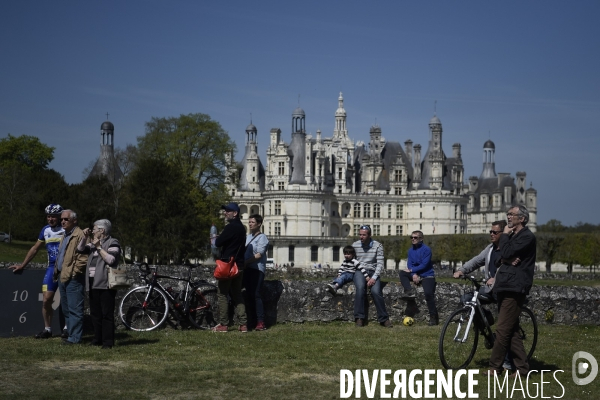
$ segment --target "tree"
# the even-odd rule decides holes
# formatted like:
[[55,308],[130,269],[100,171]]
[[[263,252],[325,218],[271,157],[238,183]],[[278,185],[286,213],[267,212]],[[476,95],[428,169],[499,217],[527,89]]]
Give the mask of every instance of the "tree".
[[538,225],[537,230],[539,232],[544,232],[557,233],[564,232],[569,228],[562,225],[561,221],[554,219],[550,219],[547,223],[542,225]]
[[231,153],[235,148],[235,144],[223,129],[218,122],[211,120],[209,115],[197,113],[167,118],[154,118],[146,124],[146,135],[138,138],[138,152],[146,157],[155,159],[176,167],[187,177],[193,178],[201,192],[207,193],[222,189],[225,180],[226,162],[226,155]]
[[126,181],[121,210],[118,217],[122,241],[125,246],[130,246],[134,255],[147,258],[152,262],[179,262],[186,258],[205,257],[210,224],[210,216],[201,214],[203,199],[194,181],[183,174],[180,169],[164,160],[145,158],[140,160]]
[[[21,221],[24,217],[32,203],[35,203],[38,197],[37,192],[33,190],[36,186],[35,182],[37,177],[45,171],[48,171],[48,165],[52,161],[54,148],[41,143],[37,137],[24,135],[16,137],[9,134],[6,138],[0,139],[0,216],[8,227],[8,232],[12,236],[16,221]],[[25,233],[18,231],[17,236]]]
[[394,260],[395,265],[395,269],[399,269],[399,265],[400,261],[407,258],[408,250],[410,244],[410,240],[405,236],[381,236],[376,239],[381,242],[384,248],[384,255],[386,260],[390,259]]
[[551,265],[555,260],[559,250],[561,246],[565,239],[564,235],[548,232],[542,232],[537,234],[536,238],[537,240],[537,256],[540,261],[545,261],[545,265],[546,273],[551,273]]
[[584,234],[574,233],[570,233],[564,235],[564,240],[558,250],[555,260],[559,262],[567,263],[567,273],[572,274],[573,272],[573,265],[579,263],[578,255],[583,251],[580,247],[581,242],[582,244]]
[[79,184],[71,185],[69,189],[69,198],[68,207],[72,209],[78,213],[79,224],[84,227],[87,226],[91,227],[94,222],[100,219],[109,219],[113,225],[112,230],[113,234],[118,234],[117,211],[114,199],[114,191],[115,187],[107,176],[91,176]]

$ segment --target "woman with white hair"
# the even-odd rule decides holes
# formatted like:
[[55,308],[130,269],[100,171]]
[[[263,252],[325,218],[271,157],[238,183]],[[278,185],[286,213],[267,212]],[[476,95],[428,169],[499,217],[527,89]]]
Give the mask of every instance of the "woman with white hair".
[[88,228],[84,229],[85,238],[80,241],[77,251],[89,254],[86,270],[86,289],[89,293],[90,312],[94,330],[94,338],[90,344],[100,346],[104,349],[110,349],[114,345],[115,327],[114,317],[116,290],[108,289],[108,268],[117,266],[120,258],[120,245],[118,240],[110,236],[111,224],[106,218],[94,222],[92,231]]

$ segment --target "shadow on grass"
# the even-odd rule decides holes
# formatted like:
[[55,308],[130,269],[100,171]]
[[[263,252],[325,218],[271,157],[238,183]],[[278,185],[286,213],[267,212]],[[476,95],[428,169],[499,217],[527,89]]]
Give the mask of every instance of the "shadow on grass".
[[[539,371],[544,370],[550,370],[554,371],[562,368],[555,364],[549,364],[542,360],[532,358],[529,361],[529,370],[535,370]],[[489,358],[484,357],[477,360],[473,361],[471,365],[475,368],[481,369],[485,369],[489,368]]]
[[115,340],[118,340],[118,345],[120,346],[139,345],[159,343],[160,339],[139,338],[134,338],[128,333],[124,332],[120,332],[115,334]]

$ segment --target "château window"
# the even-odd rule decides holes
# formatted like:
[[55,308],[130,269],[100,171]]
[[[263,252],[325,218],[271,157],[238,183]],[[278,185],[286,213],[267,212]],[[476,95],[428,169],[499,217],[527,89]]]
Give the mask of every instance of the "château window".
[[276,200],[274,201],[275,205],[275,215],[281,215],[281,200]]
[[285,183],[283,182],[278,182],[278,190],[281,191],[285,190]]
[[371,218],[371,207],[369,203],[366,203],[364,206],[364,218]]
[[394,177],[394,181],[397,182],[401,182],[402,180],[402,170],[395,170]]
[[294,262],[295,260],[295,246],[293,245],[289,245],[288,252],[289,253],[288,256],[289,262]]
[[373,217],[376,218],[380,218],[380,204],[374,204],[373,213]]
[[355,224],[353,227],[353,236],[359,236],[360,232],[360,225]]
[[354,212],[353,216],[356,218],[360,218],[361,208],[361,207],[360,203],[355,203],[354,206]]
[[396,227],[396,235],[400,236],[403,235],[403,226],[399,225],[397,226]]
[[273,245],[269,244],[268,246],[267,253],[267,257],[269,258],[273,258]]
[[388,219],[391,219],[392,217],[392,206],[390,203],[388,206]]
[[311,246],[311,261],[314,262],[318,261],[318,246]]
[[274,225],[275,232],[275,236],[281,236],[281,223],[279,222],[275,222]]
[[396,218],[398,219],[402,219],[403,217],[403,205],[399,204],[396,207]]
[[388,236],[391,236],[391,225],[388,225]]
[[374,225],[373,228],[373,235],[375,236],[379,236],[380,234],[380,225]]
[[401,195],[402,193],[402,188],[398,187],[395,187],[395,195]]
[[278,166],[279,175],[284,175],[285,173],[285,164],[284,162],[280,162],[279,161]]
[[339,262],[340,260],[340,246],[333,246],[332,251],[332,261],[335,262]]

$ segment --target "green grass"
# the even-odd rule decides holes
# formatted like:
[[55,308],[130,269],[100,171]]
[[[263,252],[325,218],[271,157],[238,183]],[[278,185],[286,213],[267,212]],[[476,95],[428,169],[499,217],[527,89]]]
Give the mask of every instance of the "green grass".
[[[39,340],[31,338],[0,338],[0,398],[58,399],[62,398],[133,399],[335,399],[340,397],[340,369],[369,369],[411,370],[416,369],[442,369],[436,350],[441,327],[430,327],[420,324],[412,327],[396,326],[392,329],[385,329],[373,323],[360,330],[349,323],[278,324],[263,332],[217,334],[204,331],[179,331],[168,329],[143,333],[119,331],[116,345],[111,351],[85,345],[63,346],[58,338]],[[556,376],[565,388],[565,399],[594,399],[600,392],[600,377],[587,386],[577,386],[571,380],[571,359],[575,351],[584,350],[600,358],[599,327],[541,325],[538,347],[531,363],[531,369],[565,370]],[[470,368],[485,369],[490,353],[481,343]],[[563,390],[549,374],[545,374],[544,396],[561,396]],[[487,379],[480,376],[476,390],[480,398],[487,398]],[[532,382],[540,383],[541,375],[535,374]],[[523,398],[520,391],[513,398]],[[367,398],[363,387],[362,398]]]
[[[11,243],[0,242],[0,262],[21,263],[29,250],[35,243],[35,242],[13,240]],[[46,264],[48,259],[47,253],[44,247],[37,254],[31,262],[36,263],[41,263]]]

